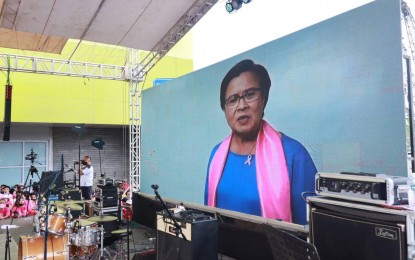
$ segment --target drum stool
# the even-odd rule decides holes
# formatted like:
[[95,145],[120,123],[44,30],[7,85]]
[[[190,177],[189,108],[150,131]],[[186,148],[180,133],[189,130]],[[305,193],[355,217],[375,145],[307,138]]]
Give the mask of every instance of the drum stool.
[[118,250],[117,251],[116,257],[120,257],[120,259],[129,259],[129,252],[124,253],[124,245],[126,245],[128,241],[127,238],[128,236],[132,234],[132,230],[129,230],[128,235],[127,233],[127,229],[121,229],[119,230],[115,230],[111,232],[111,237],[115,239],[114,245],[115,244],[116,245]]

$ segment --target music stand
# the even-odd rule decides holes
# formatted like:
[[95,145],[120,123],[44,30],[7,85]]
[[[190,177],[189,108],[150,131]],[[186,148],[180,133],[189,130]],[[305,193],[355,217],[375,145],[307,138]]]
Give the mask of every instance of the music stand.
[[263,229],[268,239],[272,253],[274,259],[299,260],[319,260],[320,258],[317,251],[316,247],[308,242],[303,240],[296,236],[281,229],[272,226],[267,224],[262,224]]

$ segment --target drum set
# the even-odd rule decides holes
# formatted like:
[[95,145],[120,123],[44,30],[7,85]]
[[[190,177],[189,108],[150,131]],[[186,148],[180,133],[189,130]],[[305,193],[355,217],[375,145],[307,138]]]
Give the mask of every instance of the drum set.
[[[72,220],[71,211],[80,211],[84,208],[78,204],[83,203],[85,201],[57,201],[50,205],[52,210],[47,213],[43,207],[34,218],[34,235],[20,236],[19,246],[18,259],[44,259],[45,236],[47,240],[47,259],[61,260],[76,259],[93,259],[99,256],[103,256],[103,250],[104,232],[103,222],[117,221],[117,217],[113,216],[107,216],[83,217],[80,215],[78,219]],[[46,217],[48,225],[46,229]],[[101,250],[98,250],[100,246]]]

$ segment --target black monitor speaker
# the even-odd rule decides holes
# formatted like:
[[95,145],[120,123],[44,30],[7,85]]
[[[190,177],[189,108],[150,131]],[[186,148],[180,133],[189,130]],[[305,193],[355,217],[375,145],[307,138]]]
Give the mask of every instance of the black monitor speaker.
[[176,234],[176,228],[170,216],[166,213],[157,213],[157,260],[218,260],[218,226],[217,219],[201,212],[197,212],[191,211],[184,211],[179,213],[180,217],[173,216],[181,227],[184,237],[180,234]]

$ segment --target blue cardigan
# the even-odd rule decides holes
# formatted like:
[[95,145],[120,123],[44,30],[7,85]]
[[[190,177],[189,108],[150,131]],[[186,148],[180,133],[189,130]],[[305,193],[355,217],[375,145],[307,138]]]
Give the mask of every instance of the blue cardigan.
[[[226,163],[224,171],[217,189],[217,207],[226,209],[260,216],[261,212],[256,178],[255,157],[253,155],[251,167],[243,164],[247,158],[247,155],[239,155],[230,151]],[[315,192],[315,175],[317,171],[311,157],[305,147],[299,142],[283,134],[282,135],[282,142],[290,180],[291,204],[293,223],[302,224],[307,224],[306,215],[306,203],[302,197],[302,192]],[[212,159],[220,144],[218,144],[213,149],[210,156],[208,170]],[[207,190],[208,175],[206,179],[204,202],[207,206]]]

